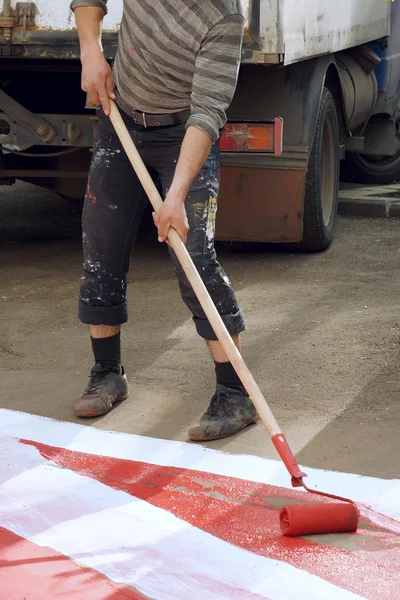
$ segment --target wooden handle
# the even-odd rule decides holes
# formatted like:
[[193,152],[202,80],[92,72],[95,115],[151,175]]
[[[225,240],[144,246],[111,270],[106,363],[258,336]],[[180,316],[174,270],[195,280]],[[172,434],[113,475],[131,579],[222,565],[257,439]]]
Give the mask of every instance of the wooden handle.
[[[174,229],[170,228],[168,234],[168,239],[213,329],[225,352],[253,402],[259,415],[271,437],[281,432],[279,427],[263,395],[226,328],[186,248],[179,235]],[[111,108],[110,119],[125,151],[154,209],[158,213],[163,203],[162,199],[137,150],[115,103],[111,101]]]

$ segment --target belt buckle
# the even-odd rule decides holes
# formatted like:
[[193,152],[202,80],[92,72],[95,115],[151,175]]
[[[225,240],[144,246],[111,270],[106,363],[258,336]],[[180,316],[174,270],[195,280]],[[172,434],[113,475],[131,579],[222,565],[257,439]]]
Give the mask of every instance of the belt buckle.
[[[135,110],[132,110],[132,116],[135,124],[138,125],[143,125],[146,129],[148,126],[146,116],[147,115],[143,112],[141,113]],[[142,122],[140,122],[139,117],[138,119],[139,115],[142,117]]]

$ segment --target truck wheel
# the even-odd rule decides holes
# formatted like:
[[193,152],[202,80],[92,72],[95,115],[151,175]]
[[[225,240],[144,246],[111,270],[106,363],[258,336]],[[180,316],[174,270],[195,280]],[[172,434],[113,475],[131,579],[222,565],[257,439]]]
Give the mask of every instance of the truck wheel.
[[355,153],[348,153],[341,169],[341,175],[343,180],[359,183],[370,184],[387,185],[395,182],[400,181],[400,151],[392,157],[369,156]]
[[304,202],[303,225],[303,238],[300,243],[290,244],[291,248],[303,251],[314,252],[324,251],[331,245],[337,216],[340,165],[339,144],[339,132],[338,117],[335,102],[329,89],[324,88],[320,104],[312,148],[309,159]]

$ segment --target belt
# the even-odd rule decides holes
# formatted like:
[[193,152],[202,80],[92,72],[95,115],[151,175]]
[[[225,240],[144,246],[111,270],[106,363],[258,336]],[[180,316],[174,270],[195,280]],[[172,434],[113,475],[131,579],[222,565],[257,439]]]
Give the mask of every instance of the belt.
[[117,103],[120,108],[134,120],[135,124],[140,125],[146,128],[151,127],[161,127],[181,124],[186,122],[190,115],[190,109],[186,109],[180,112],[161,114],[147,113],[131,109],[118,95],[117,99]]

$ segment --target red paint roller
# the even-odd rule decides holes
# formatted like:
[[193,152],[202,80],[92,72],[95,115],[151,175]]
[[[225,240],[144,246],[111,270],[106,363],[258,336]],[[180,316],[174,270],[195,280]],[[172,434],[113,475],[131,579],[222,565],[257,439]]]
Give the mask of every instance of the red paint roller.
[[293,537],[305,535],[323,534],[327,532],[331,533],[354,532],[357,530],[358,522],[358,516],[356,507],[350,503],[327,504],[313,505],[289,505],[282,508],[279,516],[282,533],[287,536]]
[[[323,495],[343,502],[339,504],[305,505],[285,507],[281,510],[280,519],[283,534],[289,536],[356,531],[358,522],[358,512],[356,504],[348,499],[309,489],[303,481],[306,474],[301,471],[263,395],[226,328],[182,240],[176,231],[171,228],[168,233],[168,240],[174,251],[217,337],[253,402],[259,415],[270,435],[273,443],[292,478],[293,487],[303,487],[310,493]],[[163,203],[162,199],[137,150],[115,103],[110,100],[111,108],[110,119],[129,159],[156,213],[158,213]]]
[[294,537],[305,535],[336,533],[351,533],[357,531],[359,518],[359,511],[356,504],[350,499],[320,491],[311,489],[304,483],[303,478],[308,475],[301,471],[284,435],[280,433],[271,437],[273,443],[292,478],[292,487],[302,487],[310,493],[333,499],[340,502],[326,503],[320,505],[312,504],[289,505],[282,508],[279,515],[281,531],[286,536]]

